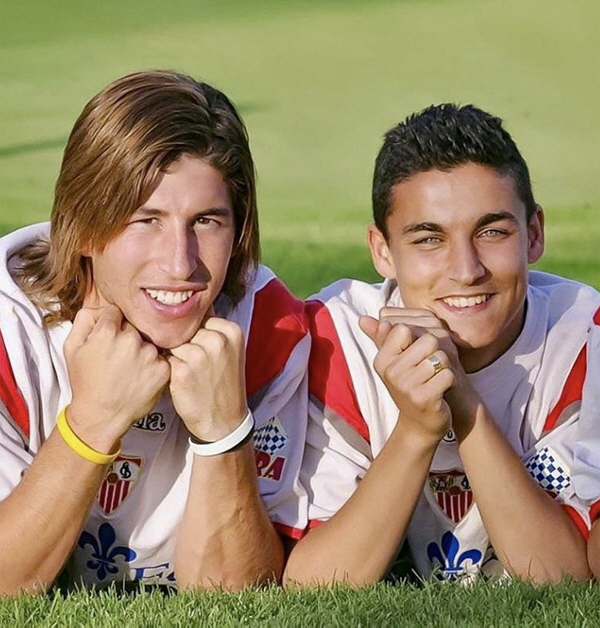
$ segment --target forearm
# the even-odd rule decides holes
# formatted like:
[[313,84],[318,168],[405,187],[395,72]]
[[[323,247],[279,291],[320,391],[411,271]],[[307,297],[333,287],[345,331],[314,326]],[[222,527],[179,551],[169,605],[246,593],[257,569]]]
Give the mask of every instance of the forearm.
[[284,583],[306,585],[330,584],[336,582],[347,582],[354,586],[361,586],[376,582],[386,574],[405,536],[411,517],[424,485],[437,444],[408,433],[400,422],[358,486],[356,490],[340,510],[328,521],[310,531],[305,538],[298,542],[290,554],[284,576]]
[[238,590],[250,585],[280,580],[283,567],[284,554],[281,541],[270,520],[259,494],[252,446],[249,442],[237,451],[210,457],[195,456],[189,493],[183,518],[178,533],[175,569],[179,589],[199,587],[210,589],[220,587],[230,590]]
[[105,467],[86,461],[69,448],[55,429],[36,457],[20,483],[0,505],[0,595],[14,595],[20,591],[43,592],[53,583],[71,552],[85,521],[103,476]]
[[483,521],[496,554],[511,575],[537,582],[556,582],[567,575],[581,580],[590,577],[585,558],[585,542],[565,511],[536,483],[525,468],[522,462],[498,428],[482,403],[478,403],[470,408],[471,418],[467,429],[458,428],[459,452]]

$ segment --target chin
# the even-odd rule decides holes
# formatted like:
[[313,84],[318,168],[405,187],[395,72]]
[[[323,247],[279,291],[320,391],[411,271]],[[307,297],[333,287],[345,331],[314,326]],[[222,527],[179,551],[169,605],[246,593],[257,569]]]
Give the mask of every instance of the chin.
[[153,344],[158,349],[169,350],[187,343],[192,339],[198,330],[199,327],[192,330],[186,329],[179,332],[171,332],[167,334],[163,333],[147,333],[140,330],[140,333],[143,339]]

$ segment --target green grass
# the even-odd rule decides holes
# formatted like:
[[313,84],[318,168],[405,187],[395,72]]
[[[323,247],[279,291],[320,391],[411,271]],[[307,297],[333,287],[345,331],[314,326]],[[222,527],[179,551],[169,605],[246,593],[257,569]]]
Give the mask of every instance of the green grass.
[[[377,0],[367,1],[191,0],[0,0],[0,233],[48,217],[62,149],[73,122],[86,101],[110,80],[133,70],[154,67],[175,68],[212,82],[226,91],[240,107],[248,126],[259,175],[259,196],[264,259],[303,297],[342,275],[375,280],[365,243],[365,227],[369,220],[371,167],[384,131],[412,111],[440,101],[473,102],[503,117],[529,163],[538,201],[547,209],[547,252],[538,267],[600,286],[600,86],[598,33],[600,5],[596,0]],[[172,626],[183,625],[350,626],[593,626],[599,624],[600,586],[574,585],[534,588],[518,583],[463,588],[432,583],[422,587],[380,585],[358,592],[338,587],[334,591],[284,592],[276,589],[233,595],[215,593],[165,597],[153,591],[135,596],[77,593],[65,599],[53,596],[0,601],[0,626]]]
[[155,590],[134,595],[120,594],[115,589],[95,594],[79,592],[67,596],[29,597],[0,601],[0,626],[96,626],[122,628],[184,626],[201,626],[205,628],[220,628],[224,626],[299,627],[325,626],[329,628],[366,627],[425,627],[486,626],[503,627],[526,626],[534,628],[557,627],[594,627],[598,625],[600,609],[600,586],[566,583],[559,587],[535,587],[521,583],[479,584],[467,587],[436,582],[428,582],[421,586],[380,584],[363,589],[359,593],[347,587],[338,586],[330,590],[284,591],[274,588],[263,590],[251,590],[238,594],[218,592],[185,594],[166,596]]

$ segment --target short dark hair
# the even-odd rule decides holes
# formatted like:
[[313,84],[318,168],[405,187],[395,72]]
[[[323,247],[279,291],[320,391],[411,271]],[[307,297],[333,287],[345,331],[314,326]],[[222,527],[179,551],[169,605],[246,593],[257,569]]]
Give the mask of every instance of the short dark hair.
[[259,241],[254,162],[250,152],[246,128],[233,103],[219,90],[184,74],[172,71],[156,70],[137,72],[115,80],[89,101],[76,122],[68,140],[56,186],[51,221],[51,241],[32,244],[21,252],[23,263],[21,271],[23,287],[35,303],[49,311],[46,319],[49,324],[72,319],[81,307],[92,277],[82,250],[91,244],[100,250],[123,229],[129,216],[149,198],[166,170],[183,155],[197,156],[205,160],[222,174],[231,194],[235,221],[236,239],[222,291],[236,304],[244,294],[246,273],[257,266],[259,258]]
[[429,107],[408,117],[385,134],[383,144],[376,159],[372,192],[373,218],[378,229],[387,238],[386,220],[391,210],[391,198],[393,187],[419,173],[436,169],[449,170],[467,163],[475,163],[487,166],[513,178],[519,197],[525,205],[527,220],[531,218],[536,208],[527,165],[510,135],[502,126],[502,120],[472,105],[459,106],[447,103]]

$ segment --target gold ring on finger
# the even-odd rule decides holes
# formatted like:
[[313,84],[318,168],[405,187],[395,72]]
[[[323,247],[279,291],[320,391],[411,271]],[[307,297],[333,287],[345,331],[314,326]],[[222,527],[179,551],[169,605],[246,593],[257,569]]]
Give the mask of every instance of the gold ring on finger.
[[445,368],[440,360],[437,356],[438,355],[433,354],[433,355],[427,357],[427,359],[431,364],[433,367],[434,371],[433,376],[437,375],[437,374]]

